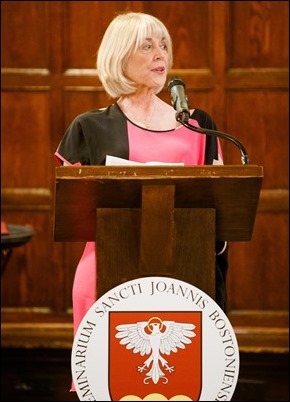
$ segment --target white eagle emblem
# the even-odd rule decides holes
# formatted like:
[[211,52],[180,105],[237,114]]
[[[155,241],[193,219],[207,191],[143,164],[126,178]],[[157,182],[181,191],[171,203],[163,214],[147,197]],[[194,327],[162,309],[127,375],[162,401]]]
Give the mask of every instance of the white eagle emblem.
[[189,344],[192,342],[190,338],[196,336],[193,330],[196,325],[189,323],[178,323],[174,321],[163,321],[158,317],[153,317],[148,321],[144,321],[131,324],[124,324],[116,326],[117,333],[115,338],[121,338],[120,344],[126,345],[126,349],[133,349],[133,353],[138,353],[142,356],[150,354],[150,357],[144,361],[143,366],[138,366],[138,371],[141,372],[148,369],[152,362],[152,365],[143,382],[148,385],[150,378],[156,385],[161,377],[166,384],[169,381],[161,369],[159,363],[171,374],[174,370],[174,366],[169,367],[167,360],[162,357],[161,354],[170,355],[171,352],[177,352],[178,348],[185,349],[185,344]]

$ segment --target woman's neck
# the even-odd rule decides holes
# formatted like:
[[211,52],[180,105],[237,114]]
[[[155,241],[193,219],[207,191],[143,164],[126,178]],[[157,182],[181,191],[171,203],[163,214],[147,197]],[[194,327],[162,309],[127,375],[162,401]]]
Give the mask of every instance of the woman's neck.
[[130,95],[121,97],[117,102],[119,106],[128,119],[137,125],[144,128],[159,131],[164,131],[173,129],[177,127],[177,123],[175,119],[175,112],[173,108],[155,95],[145,96]]

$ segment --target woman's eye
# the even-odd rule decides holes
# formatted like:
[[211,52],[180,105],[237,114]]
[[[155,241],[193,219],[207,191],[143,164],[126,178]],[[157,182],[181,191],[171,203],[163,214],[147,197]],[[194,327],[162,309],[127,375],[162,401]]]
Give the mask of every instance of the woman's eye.
[[[143,44],[141,47],[142,50],[147,51],[152,49],[153,47],[154,46],[150,43],[145,43],[147,44]],[[167,51],[167,46],[165,43],[163,44],[158,45],[160,46],[160,49]]]
[[142,49],[147,50],[151,49],[152,45],[150,44],[144,44],[142,47]]

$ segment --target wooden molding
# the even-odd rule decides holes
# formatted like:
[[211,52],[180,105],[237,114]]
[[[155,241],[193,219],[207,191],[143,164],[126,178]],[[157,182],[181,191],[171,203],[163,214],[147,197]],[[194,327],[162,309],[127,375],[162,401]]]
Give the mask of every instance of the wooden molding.
[[[71,349],[73,342],[73,325],[70,323],[54,323],[32,322],[24,322],[22,323],[2,323],[1,332],[1,344],[2,348],[41,348],[64,349]],[[273,327],[233,326],[234,330],[236,334],[240,352],[245,353],[262,353],[285,354],[289,354],[289,332],[288,328],[278,327]]]

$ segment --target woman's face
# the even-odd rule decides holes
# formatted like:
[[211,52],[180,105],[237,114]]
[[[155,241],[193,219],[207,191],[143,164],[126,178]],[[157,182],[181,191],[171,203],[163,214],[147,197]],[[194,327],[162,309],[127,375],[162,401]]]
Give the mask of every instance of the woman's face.
[[145,89],[143,88],[153,89],[164,85],[166,80],[168,69],[168,55],[167,46],[164,39],[154,36],[150,36],[144,40],[135,52],[128,59],[125,66],[125,72],[126,76],[135,82],[138,89]]

